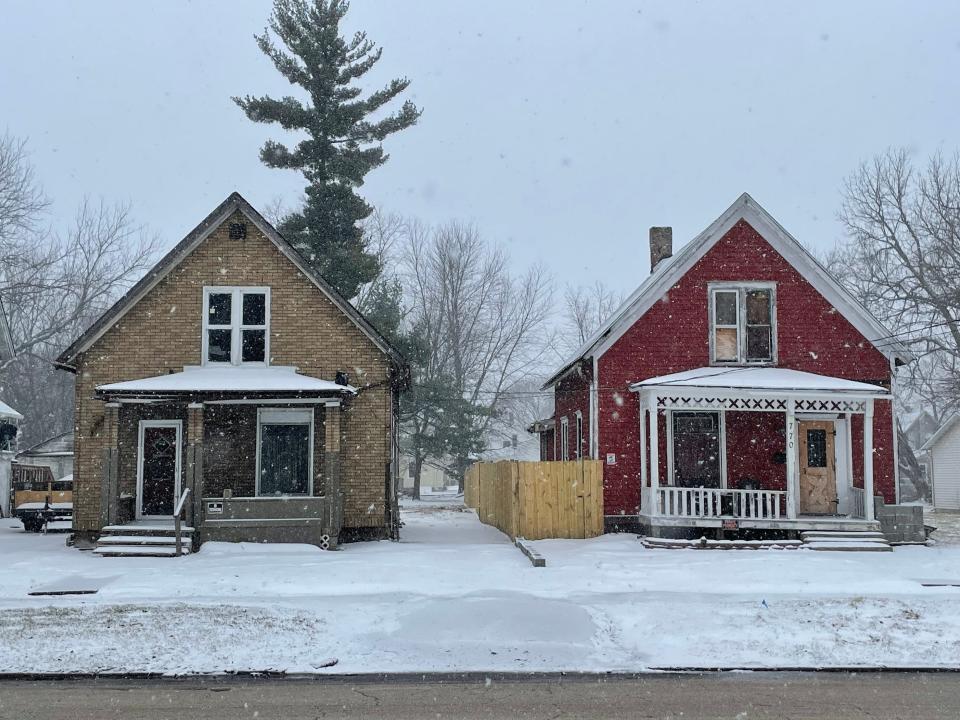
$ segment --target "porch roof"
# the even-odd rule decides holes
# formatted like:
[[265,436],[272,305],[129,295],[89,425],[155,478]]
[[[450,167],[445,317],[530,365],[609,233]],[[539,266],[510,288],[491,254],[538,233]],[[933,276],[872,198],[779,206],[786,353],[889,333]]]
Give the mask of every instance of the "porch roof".
[[22,414],[0,400],[0,418],[4,418],[18,420],[22,420],[23,418]]
[[189,393],[212,392],[218,393],[245,392],[302,392],[336,394],[356,394],[356,389],[350,386],[299,374],[294,367],[282,366],[260,367],[186,366],[182,372],[168,374],[136,380],[113,383],[97,386],[97,392],[108,394],[147,393]]
[[660,387],[699,388],[706,390],[749,390],[781,394],[798,393],[837,393],[862,395],[866,397],[890,396],[890,391],[881,386],[784,368],[764,367],[702,367],[697,369],[650,378],[630,385],[631,390],[638,391]]

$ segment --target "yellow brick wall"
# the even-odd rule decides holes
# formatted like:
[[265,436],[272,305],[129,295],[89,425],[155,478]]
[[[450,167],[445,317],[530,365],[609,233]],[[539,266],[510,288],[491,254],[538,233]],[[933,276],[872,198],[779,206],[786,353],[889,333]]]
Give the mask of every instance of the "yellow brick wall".
[[[103,403],[93,398],[96,385],[159,375],[201,363],[203,286],[267,286],[271,287],[270,354],[272,365],[294,365],[304,374],[332,381],[338,369],[348,372],[353,386],[377,385],[361,393],[344,414],[345,442],[342,453],[346,527],[380,527],[384,526],[386,465],[390,460],[390,413],[389,360],[380,349],[309,280],[240,212],[228,219],[84,353],[77,360],[75,451],[75,530],[96,532],[100,526],[101,453],[104,446]],[[231,222],[247,222],[247,238],[230,241],[227,228]],[[135,473],[135,463],[122,463],[122,474]],[[136,453],[136,447],[120,447],[121,454]],[[120,486],[129,486],[130,478],[120,477]]]

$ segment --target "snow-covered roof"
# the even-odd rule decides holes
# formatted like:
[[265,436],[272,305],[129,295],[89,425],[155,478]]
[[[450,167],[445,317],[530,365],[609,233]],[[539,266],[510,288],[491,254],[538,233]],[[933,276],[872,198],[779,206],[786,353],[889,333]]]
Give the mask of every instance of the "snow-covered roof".
[[18,457],[31,457],[70,456],[74,454],[74,432],[70,431],[42,441],[18,453]]
[[943,438],[960,418],[960,413],[954,412],[940,426],[923,445],[920,449],[921,452],[929,451]]
[[651,378],[633,384],[629,387],[635,391],[654,386],[660,387],[665,386],[697,388],[766,390],[773,392],[834,392],[889,396],[890,392],[881,386],[784,368],[760,367],[703,367],[692,370]]
[[743,194],[709,226],[672,256],[658,263],[647,278],[577,351],[544,384],[544,388],[551,386],[571,369],[579,360],[601,355],[674,285],[741,219],[746,221],[855,327],[865,337],[886,356],[908,363],[913,357],[908,348],[885,328],[854,296],[835,280],[815,257],[747,193]]
[[357,392],[352,386],[339,385],[333,382],[299,374],[294,367],[283,366],[259,367],[188,366],[181,372],[97,386],[97,391],[103,393],[143,393],[166,392],[175,393],[198,392],[302,392],[339,394]]
[[22,420],[23,418],[22,414],[0,400],[0,418],[4,418],[18,420]]

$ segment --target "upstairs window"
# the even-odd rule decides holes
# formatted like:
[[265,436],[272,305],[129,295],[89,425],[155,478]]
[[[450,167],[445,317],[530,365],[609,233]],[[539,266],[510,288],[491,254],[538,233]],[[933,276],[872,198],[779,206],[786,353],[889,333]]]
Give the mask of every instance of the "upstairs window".
[[203,364],[266,364],[268,356],[270,296],[269,288],[209,287],[204,289]]
[[711,286],[711,361],[716,364],[758,364],[775,362],[775,298],[773,285],[761,285],[752,284],[741,286]]

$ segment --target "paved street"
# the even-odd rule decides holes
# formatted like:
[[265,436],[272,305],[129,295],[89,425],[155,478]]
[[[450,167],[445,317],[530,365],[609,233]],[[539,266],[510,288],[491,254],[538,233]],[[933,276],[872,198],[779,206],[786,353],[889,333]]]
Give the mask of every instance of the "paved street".
[[731,673],[699,675],[655,675],[612,679],[578,678],[501,679],[443,682],[408,681],[381,683],[344,679],[300,680],[48,681],[0,681],[0,718],[14,720],[70,720],[132,718],[147,720],[201,718],[215,720],[322,718],[437,718],[448,720],[463,718],[526,720],[573,718],[657,718],[756,720],[772,719],[827,720],[957,718],[960,714],[960,678],[955,674]]

